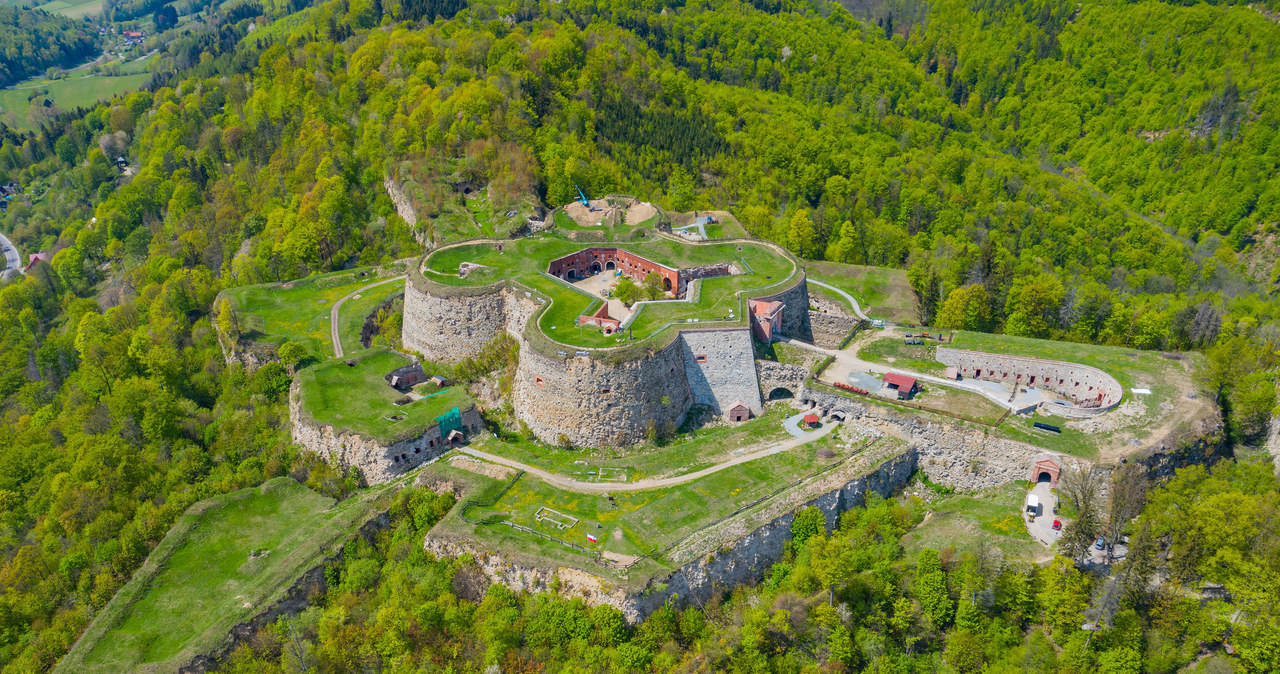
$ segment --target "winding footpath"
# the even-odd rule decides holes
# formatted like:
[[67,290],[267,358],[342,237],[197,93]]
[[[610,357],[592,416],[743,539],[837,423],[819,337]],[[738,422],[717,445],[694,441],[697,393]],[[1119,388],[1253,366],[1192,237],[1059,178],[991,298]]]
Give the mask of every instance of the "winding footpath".
[[403,281],[408,275],[399,275],[376,282],[358,289],[341,298],[332,306],[330,315],[331,339],[333,344],[335,357],[342,358],[344,354],[340,336],[339,311],[343,303],[354,296],[381,285],[398,281]]
[[667,478],[648,478],[629,483],[589,482],[577,480],[514,460],[467,446],[459,447],[457,451],[475,458],[521,470],[557,488],[575,492],[595,494],[640,491],[675,486],[699,479],[734,466],[790,450],[822,438],[838,427],[838,423],[827,423],[822,428],[785,441],[737,456],[712,466],[694,472]]
[[834,292],[844,297],[850,304],[855,315],[859,318],[867,321],[871,320],[863,312],[858,302],[852,295],[841,289],[832,285],[817,280],[806,275],[806,279],[807,283],[811,283]]

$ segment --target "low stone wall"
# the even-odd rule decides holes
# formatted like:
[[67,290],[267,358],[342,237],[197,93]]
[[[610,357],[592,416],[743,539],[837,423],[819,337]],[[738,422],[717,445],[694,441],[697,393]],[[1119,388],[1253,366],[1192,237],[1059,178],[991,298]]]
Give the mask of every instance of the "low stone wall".
[[1050,404],[1041,406],[1045,411],[1074,418],[1095,415],[1113,408],[1121,401],[1123,390],[1118,381],[1100,369],[1076,363],[962,350],[939,346],[935,358],[945,365],[956,367],[963,377],[994,381],[1017,386],[1036,386],[1049,389],[1071,400],[1076,404],[1075,408]]
[[[302,414],[299,387],[296,378],[289,391],[289,411],[293,442],[345,467],[357,467],[369,485],[388,482],[429,460],[438,456],[448,449],[448,443],[443,440],[438,424],[427,428],[419,436],[398,442],[386,444],[356,433],[336,430],[332,425],[314,423]],[[483,428],[483,422],[476,408],[472,406],[460,412],[468,436]]]

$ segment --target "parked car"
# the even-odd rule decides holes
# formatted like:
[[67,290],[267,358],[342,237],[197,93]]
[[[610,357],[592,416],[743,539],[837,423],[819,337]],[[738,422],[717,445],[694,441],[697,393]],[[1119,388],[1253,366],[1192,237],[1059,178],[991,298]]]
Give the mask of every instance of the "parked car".
[[1101,536],[1094,542],[1094,548],[1098,550],[1103,550],[1105,546],[1105,538]]
[[1062,526],[1061,520],[1054,520],[1052,524],[1052,529],[1055,531],[1060,531]]

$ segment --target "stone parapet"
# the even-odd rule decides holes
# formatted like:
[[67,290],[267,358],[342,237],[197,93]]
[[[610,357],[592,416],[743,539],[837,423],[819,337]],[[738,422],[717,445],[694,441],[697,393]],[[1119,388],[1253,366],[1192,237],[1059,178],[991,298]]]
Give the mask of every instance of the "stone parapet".
[[1076,407],[1052,404],[1042,405],[1042,410],[1065,417],[1080,418],[1094,415],[1110,410],[1121,402],[1123,390],[1116,378],[1097,368],[1077,363],[963,350],[939,346],[936,351],[936,359],[945,365],[955,367],[963,377],[998,382],[1014,386],[1034,386],[1048,389],[1072,401]]

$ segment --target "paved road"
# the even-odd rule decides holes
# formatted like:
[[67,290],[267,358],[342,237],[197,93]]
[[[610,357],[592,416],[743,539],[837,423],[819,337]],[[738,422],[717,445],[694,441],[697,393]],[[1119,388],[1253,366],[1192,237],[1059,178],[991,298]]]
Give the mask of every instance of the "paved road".
[[827,349],[805,342],[780,336],[779,341],[787,343],[835,358],[835,362],[827,371],[832,381],[844,381],[850,373],[856,371],[881,373],[894,372],[906,374],[919,380],[979,394],[1004,408],[1015,411],[1019,408],[1004,397],[995,394],[984,387],[965,381],[956,381],[916,372],[903,368],[864,360],[854,355],[859,345],[856,341],[843,351]]
[[856,299],[851,295],[845,291],[839,288],[812,278],[813,277],[806,277],[807,282],[830,290],[842,296],[851,304],[854,314],[862,320],[871,320],[865,315]]
[[666,478],[649,478],[630,483],[584,482],[468,446],[461,447],[456,451],[487,461],[522,470],[557,488],[582,493],[610,493],[640,491],[678,485],[702,478],[733,466],[787,451],[814,441],[828,434],[838,427],[839,423],[827,423],[821,428],[770,446],[736,456],[716,465],[687,474]]
[[381,285],[398,281],[403,281],[407,275],[401,275],[382,280],[368,285],[356,290],[340,299],[332,306],[330,318],[331,330],[331,339],[333,344],[335,357],[342,358],[344,353],[340,337],[339,311],[343,303],[354,296],[368,290]]
[[1058,539],[1060,532],[1052,530],[1052,523],[1056,517],[1054,513],[1057,503],[1057,499],[1048,482],[1038,482],[1029,493],[1036,495],[1040,502],[1040,511],[1032,522],[1026,522],[1026,513],[1025,498],[1021,506],[1021,516],[1028,531],[1036,540],[1045,546],[1049,546]]
[[3,273],[3,278],[9,278],[14,275],[21,272],[22,267],[21,262],[21,258],[17,249],[6,236],[0,235],[0,248],[2,248],[6,261],[6,267]]

